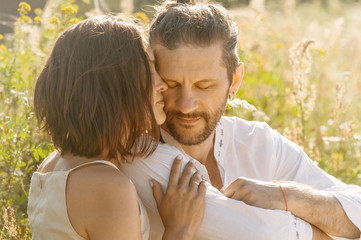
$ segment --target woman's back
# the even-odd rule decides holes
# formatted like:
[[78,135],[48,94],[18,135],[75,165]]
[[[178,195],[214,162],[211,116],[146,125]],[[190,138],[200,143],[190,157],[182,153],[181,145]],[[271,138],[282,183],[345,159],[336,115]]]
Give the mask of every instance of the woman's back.
[[[59,152],[55,152],[47,158],[39,169],[39,171],[34,173],[31,182],[29,197],[28,210],[29,220],[34,239],[87,239],[90,233],[93,236],[97,229],[102,229],[100,238],[106,239],[107,228],[112,232],[123,229],[130,229],[135,228],[134,231],[126,231],[132,233],[142,233],[142,239],[148,239],[149,229],[149,223],[143,206],[140,201],[138,206],[137,196],[133,184],[113,164],[108,161],[101,160],[80,162],[72,161],[67,161],[61,157]],[[141,239],[141,236],[123,236],[133,239]],[[77,163],[74,167],[74,162]],[[94,232],[89,232],[89,229]]]

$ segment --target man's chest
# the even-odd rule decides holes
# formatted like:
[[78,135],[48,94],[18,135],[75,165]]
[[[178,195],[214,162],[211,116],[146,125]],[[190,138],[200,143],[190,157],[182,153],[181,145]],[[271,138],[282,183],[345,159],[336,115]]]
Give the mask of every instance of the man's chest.
[[217,162],[213,154],[210,154],[207,159],[205,166],[208,174],[208,176],[213,187],[217,188],[219,191],[223,186],[221,175],[218,166]]

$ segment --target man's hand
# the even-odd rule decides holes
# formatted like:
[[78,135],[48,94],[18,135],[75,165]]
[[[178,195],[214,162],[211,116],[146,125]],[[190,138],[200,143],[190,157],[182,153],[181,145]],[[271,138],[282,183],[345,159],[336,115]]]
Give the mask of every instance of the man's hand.
[[279,184],[271,182],[265,182],[246,178],[242,177],[239,177],[228,186],[223,192],[225,196],[233,199],[242,201],[249,205],[267,209],[280,209],[285,210],[286,208],[285,201],[281,190]]
[[[360,231],[350,220],[347,216],[341,204],[333,195],[326,191],[318,190],[312,188],[308,186],[293,182],[283,182],[282,187],[285,193],[285,197],[287,201],[288,209],[292,214],[315,226],[323,232],[333,236],[348,238],[360,238]],[[286,210],[286,205],[285,200],[279,183],[261,181],[240,177],[230,184],[223,192],[224,195],[230,198],[242,201],[249,205],[267,209],[277,209]]]
[[312,225],[311,224],[313,234],[312,239],[313,240],[332,240],[332,238],[330,237],[322,231],[316,227]]

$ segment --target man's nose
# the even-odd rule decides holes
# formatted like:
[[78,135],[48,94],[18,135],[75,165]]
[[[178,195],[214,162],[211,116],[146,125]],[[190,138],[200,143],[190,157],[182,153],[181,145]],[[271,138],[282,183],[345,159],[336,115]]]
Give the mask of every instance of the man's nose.
[[184,114],[186,114],[190,113],[194,111],[198,108],[198,102],[195,93],[193,93],[190,89],[184,88],[182,88],[177,97],[176,102],[176,103],[178,110]]

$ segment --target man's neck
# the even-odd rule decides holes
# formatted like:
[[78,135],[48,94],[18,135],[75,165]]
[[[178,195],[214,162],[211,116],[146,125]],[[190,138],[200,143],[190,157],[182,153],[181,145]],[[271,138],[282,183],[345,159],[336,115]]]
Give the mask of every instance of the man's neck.
[[222,179],[220,174],[216,160],[213,152],[214,150],[214,144],[215,132],[213,132],[204,142],[198,145],[190,146],[181,145],[181,146],[186,153],[192,157],[197,160],[206,167],[210,181],[212,185],[213,186],[219,190],[223,187]]
[[180,144],[183,149],[188,155],[197,160],[204,165],[205,165],[208,156],[211,150],[212,152],[214,144],[215,130],[205,141],[200,144],[196,145],[189,146]]

